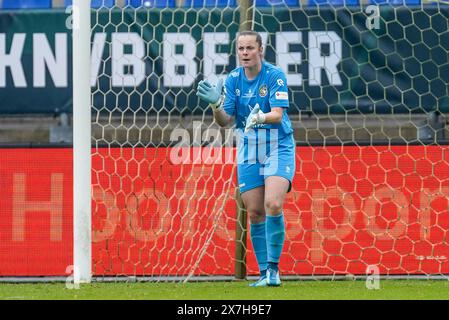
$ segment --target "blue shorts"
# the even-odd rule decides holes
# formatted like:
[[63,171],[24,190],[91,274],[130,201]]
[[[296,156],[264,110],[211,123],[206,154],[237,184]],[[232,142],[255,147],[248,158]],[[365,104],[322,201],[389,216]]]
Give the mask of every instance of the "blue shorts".
[[292,135],[288,135],[278,142],[275,147],[268,151],[265,157],[263,157],[258,161],[246,161],[237,165],[237,171],[238,185],[241,193],[265,185],[265,178],[272,176],[278,176],[283,177],[290,182],[288,193],[291,189],[291,186],[295,172],[295,154],[296,146]]

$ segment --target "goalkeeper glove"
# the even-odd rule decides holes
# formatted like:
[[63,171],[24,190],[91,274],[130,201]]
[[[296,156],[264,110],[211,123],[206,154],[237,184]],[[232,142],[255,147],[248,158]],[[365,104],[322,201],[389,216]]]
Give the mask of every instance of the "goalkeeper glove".
[[256,124],[260,124],[265,122],[265,118],[266,118],[265,114],[260,110],[259,104],[256,104],[254,108],[252,110],[247,119],[245,129],[245,133],[252,129]]
[[196,95],[201,99],[209,103],[209,106],[215,111],[220,110],[224,99],[222,95],[223,83],[223,79],[219,79],[219,80],[216,86],[211,85],[207,80],[199,82]]

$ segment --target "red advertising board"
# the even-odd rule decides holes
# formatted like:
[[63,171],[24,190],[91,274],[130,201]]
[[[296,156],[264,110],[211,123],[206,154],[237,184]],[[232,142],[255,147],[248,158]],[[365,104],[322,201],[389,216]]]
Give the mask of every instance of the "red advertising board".
[[[281,264],[282,274],[289,275],[365,274],[367,266],[375,265],[385,274],[449,274],[449,246],[446,242],[449,225],[449,148],[437,146],[337,146],[333,147],[298,147],[295,178],[292,191],[288,194],[284,208],[287,233]],[[143,275],[148,276],[196,274],[233,275],[234,261],[236,214],[234,199],[235,181],[235,166],[226,163],[199,161],[192,164],[173,163],[170,148],[136,148],[94,150],[92,179],[93,183],[93,275]],[[72,202],[72,149],[0,149],[0,276],[64,276],[72,262]],[[248,273],[258,271],[249,241]],[[210,149],[192,150],[192,158],[199,151],[208,153]]]

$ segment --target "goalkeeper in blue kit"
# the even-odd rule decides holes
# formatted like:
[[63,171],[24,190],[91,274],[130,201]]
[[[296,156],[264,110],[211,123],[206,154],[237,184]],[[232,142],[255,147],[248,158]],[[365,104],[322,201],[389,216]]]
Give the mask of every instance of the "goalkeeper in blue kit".
[[242,199],[250,219],[250,235],[260,272],[260,278],[250,286],[279,286],[281,282],[279,274],[279,262],[285,239],[285,228],[283,210],[283,205],[286,193],[290,191],[295,170],[295,145],[292,128],[287,112],[289,106],[288,91],[285,74],[280,69],[264,61],[261,36],[255,31],[243,31],[237,35],[237,47],[240,66],[231,72],[225,81],[223,94],[223,81],[219,80],[215,86],[205,80],[199,82],[196,95],[211,106],[217,124],[224,126],[229,125],[235,116],[237,143],[237,176]]

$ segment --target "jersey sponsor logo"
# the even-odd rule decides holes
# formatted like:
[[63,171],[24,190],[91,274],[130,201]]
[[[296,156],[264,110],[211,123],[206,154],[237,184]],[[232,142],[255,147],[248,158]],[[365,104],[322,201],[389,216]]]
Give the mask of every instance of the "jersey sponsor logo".
[[232,73],[231,71],[230,76],[234,77],[238,77],[239,76],[239,72],[235,71],[233,72]]
[[268,89],[267,91],[267,87],[264,83],[259,89],[259,96],[263,98],[264,97],[267,95]]
[[277,84],[280,86],[284,86],[284,81],[281,79],[277,79]]
[[288,100],[288,93],[286,92],[279,92],[279,91],[275,93],[275,96],[276,100]]
[[243,95],[244,98],[251,98],[255,97],[255,96],[251,89],[249,89],[248,92]]

